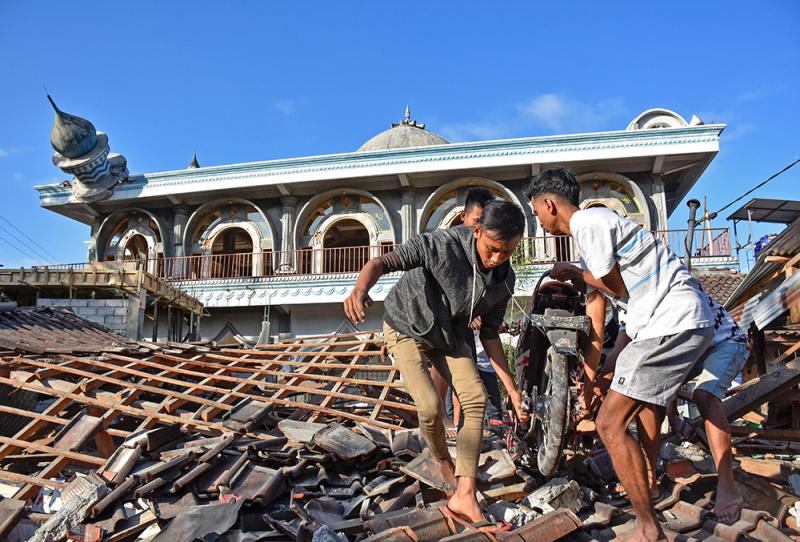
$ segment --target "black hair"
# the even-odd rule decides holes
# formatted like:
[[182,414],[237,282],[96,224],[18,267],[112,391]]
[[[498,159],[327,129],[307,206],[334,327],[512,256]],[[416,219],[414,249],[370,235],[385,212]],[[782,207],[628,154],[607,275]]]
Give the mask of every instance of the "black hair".
[[466,197],[464,208],[464,212],[469,212],[473,207],[478,206],[483,209],[491,201],[495,199],[495,197],[486,187],[473,187],[468,190]]
[[528,199],[532,199],[543,194],[553,194],[561,196],[577,207],[579,204],[580,185],[575,175],[570,171],[564,168],[550,168],[543,171],[530,182],[525,191],[525,194]]
[[482,228],[492,233],[495,238],[505,242],[522,235],[524,232],[525,218],[522,210],[515,204],[504,200],[494,199],[486,204],[484,208],[479,222]]

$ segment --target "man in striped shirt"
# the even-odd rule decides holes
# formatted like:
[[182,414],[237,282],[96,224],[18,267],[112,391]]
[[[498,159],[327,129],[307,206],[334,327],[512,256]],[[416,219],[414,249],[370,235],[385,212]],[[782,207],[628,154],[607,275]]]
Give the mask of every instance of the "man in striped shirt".
[[[597,431],[609,452],[616,472],[633,506],[638,520],[635,535],[629,540],[642,541],[667,540],[656,518],[646,476],[646,465],[657,460],[659,431],[647,431],[638,443],[626,430],[637,416],[646,426],[659,427],[666,408],[692,368],[710,345],[714,334],[714,318],[695,280],[676,256],[659,240],[636,224],[603,207],[579,209],[580,184],[572,173],[562,168],[553,168],[541,172],[530,184],[526,193],[543,228],[550,233],[571,236],[580,254],[585,270],[569,264],[557,264],[550,274],[554,279],[581,282],[612,297],[625,299],[627,304],[627,332],[632,340],[618,356],[614,380],[596,418]],[[587,409],[597,372],[604,321],[593,317],[591,345],[584,354],[584,361]],[[589,297],[586,314],[599,314],[598,305],[604,306],[605,300],[601,294]]]

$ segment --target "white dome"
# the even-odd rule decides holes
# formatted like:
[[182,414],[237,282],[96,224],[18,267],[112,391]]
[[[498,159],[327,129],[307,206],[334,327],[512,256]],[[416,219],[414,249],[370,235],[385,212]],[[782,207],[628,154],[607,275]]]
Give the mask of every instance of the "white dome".
[[450,142],[435,133],[425,130],[424,124],[420,124],[410,118],[410,110],[407,106],[405,118],[399,124],[392,124],[390,129],[380,133],[370,139],[358,148],[358,152],[375,151],[393,149],[419,147],[449,144]]

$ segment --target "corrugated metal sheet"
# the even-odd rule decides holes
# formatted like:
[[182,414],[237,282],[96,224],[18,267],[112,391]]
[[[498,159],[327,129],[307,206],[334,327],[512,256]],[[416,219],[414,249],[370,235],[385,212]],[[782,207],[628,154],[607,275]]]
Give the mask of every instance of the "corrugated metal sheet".
[[797,219],[766,246],[760,254],[756,264],[724,305],[728,308],[734,307],[742,302],[742,295],[767,277],[771,276],[783,267],[781,263],[765,262],[766,257],[771,255],[788,257],[792,257],[800,251],[800,219]]

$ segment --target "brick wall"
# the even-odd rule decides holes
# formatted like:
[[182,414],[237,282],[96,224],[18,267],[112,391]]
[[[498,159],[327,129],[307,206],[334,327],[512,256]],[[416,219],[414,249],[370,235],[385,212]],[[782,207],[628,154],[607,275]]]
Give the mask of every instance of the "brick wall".
[[70,307],[76,315],[105,326],[113,331],[125,336],[128,311],[128,299],[54,299],[40,298],[37,302],[37,306],[47,306]]

